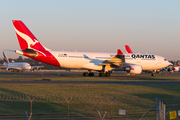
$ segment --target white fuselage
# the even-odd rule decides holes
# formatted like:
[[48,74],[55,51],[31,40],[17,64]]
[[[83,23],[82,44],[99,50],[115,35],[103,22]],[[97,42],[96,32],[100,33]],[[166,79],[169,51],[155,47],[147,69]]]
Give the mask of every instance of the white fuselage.
[[5,65],[6,65],[8,69],[14,69],[22,71],[27,71],[31,70],[31,67],[29,63],[25,62],[13,62],[9,63],[5,63]]
[[[48,51],[52,54],[53,54],[60,64],[61,67],[66,68],[83,68],[82,66],[89,63],[90,63],[93,61],[93,63],[103,62],[101,61],[107,60],[111,58],[117,54],[115,53],[91,52],[83,52],[65,51]],[[151,54],[147,54],[129,53],[124,53],[125,57],[125,63],[129,64],[129,65],[133,64],[140,65],[142,68],[142,70],[152,70],[161,69],[169,65],[170,63],[163,57],[157,55]],[[98,62],[95,62],[96,61]]]

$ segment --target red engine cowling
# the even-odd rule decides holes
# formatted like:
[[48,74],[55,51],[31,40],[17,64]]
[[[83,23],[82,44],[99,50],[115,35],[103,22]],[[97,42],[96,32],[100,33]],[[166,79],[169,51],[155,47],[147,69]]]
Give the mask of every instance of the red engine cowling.
[[142,71],[142,67],[139,65],[130,65],[130,73],[133,74],[140,74]]

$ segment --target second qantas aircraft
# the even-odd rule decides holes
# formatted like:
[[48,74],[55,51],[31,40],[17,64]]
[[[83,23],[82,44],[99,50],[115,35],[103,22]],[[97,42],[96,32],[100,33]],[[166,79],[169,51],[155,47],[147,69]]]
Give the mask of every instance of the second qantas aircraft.
[[[41,44],[37,39],[25,25],[22,21],[18,20],[13,20],[13,23],[15,30],[20,46],[21,50],[15,50],[16,53],[26,56],[45,63],[60,67],[67,68],[87,69],[89,71],[82,74],[85,76],[94,76],[94,73],[90,70],[94,70],[99,72],[99,76],[104,77],[102,76],[106,76],[109,77],[113,70],[114,71],[126,71],[133,74],[139,74],[144,70],[152,70],[161,69],[171,64],[163,57],[157,55],[151,54],[147,54],[127,53],[123,53],[118,49],[117,53],[110,53],[92,52],[88,52],[66,51],[55,51],[48,49]],[[151,74],[154,75],[156,74]]]

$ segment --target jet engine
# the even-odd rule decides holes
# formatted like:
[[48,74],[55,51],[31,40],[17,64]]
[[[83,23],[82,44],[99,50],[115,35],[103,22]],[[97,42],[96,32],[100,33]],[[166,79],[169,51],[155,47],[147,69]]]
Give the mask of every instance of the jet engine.
[[36,68],[37,71],[42,69],[39,67]]
[[173,71],[178,72],[179,72],[179,67],[175,67],[174,66]]
[[37,70],[37,71],[42,69],[40,68],[42,67],[34,67],[30,70],[33,71]]
[[136,74],[140,74],[142,71],[142,67],[139,65],[130,65],[130,72],[128,73]]

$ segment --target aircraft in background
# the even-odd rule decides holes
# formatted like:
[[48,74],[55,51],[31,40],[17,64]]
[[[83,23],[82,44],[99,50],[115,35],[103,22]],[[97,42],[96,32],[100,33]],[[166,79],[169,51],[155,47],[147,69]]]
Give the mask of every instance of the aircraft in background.
[[176,63],[176,66],[173,67],[173,71],[178,72],[180,71],[180,65],[179,67]]
[[144,70],[152,70],[161,69],[171,64],[163,57],[156,55],[152,54],[148,54],[130,53],[123,54],[119,48],[117,52],[118,53],[110,53],[92,52],[88,52],[66,51],[55,51],[48,49],[41,44],[31,32],[25,25],[22,21],[18,20],[12,20],[19,43],[21,50],[15,50],[14,52],[31,58],[48,64],[60,67],[74,69],[86,69],[89,71],[84,73],[83,72],[83,76],[94,76],[94,74],[92,70],[98,71],[100,77],[106,76],[108,77],[114,71],[126,71],[129,73],[135,74],[139,74]]
[[9,61],[4,52],[3,50],[3,53],[5,63],[4,66],[6,67],[6,71],[14,72],[18,72],[29,71],[31,70],[31,67],[29,63],[25,62],[9,62]]
[[[145,70],[146,73],[150,73],[148,72],[152,73],[152,76],[156,75],[154,74],[157,73],[161,74],[162,71],[167,71],[171,73],[175,72],[173,71],[177,71],[180,69],[177,67],[169,68],[169,66],[165,66],[167,67],[160,69],[152,70],[148,71],[150,70]],[[125,45],[125,46],[127,53],[133,53],[131,49],[128,45]],[[170,65],[172,65],[171,63]]]
[[175,62],[174,60],[174,65],[169,66],[167,69],[167,71],[171,73],[172,74],[175,72],[180,72],[180,66],[178,66]]
[[7,57],[4,52],[3,50],[4,61],[5,61],[4,67],[6,67],[6,71],[15,72],[31,71],[38,70],[42,67],[44,66],[31,66],[29,63],[25,62],[9,62],[8,58]]

